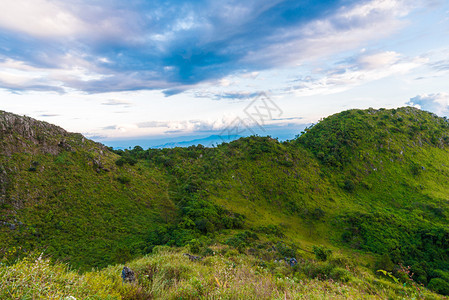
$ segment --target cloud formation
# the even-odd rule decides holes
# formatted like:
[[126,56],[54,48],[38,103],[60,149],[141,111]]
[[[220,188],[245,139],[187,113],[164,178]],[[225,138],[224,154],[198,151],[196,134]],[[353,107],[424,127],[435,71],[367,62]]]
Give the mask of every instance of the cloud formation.
[[387,52],[371,53],[372,54],[363,53],[340,63],[328,69],[322,70],[308,76],[304,76],[294,81],[293,85],[285,89],[286,92],[291,92],[301,96],[307,96],[321,94],[329,94],[341,92],[370,81],[382,79],[393,75],[406,73],[413,69],[426,64],[428,59],[418,57],[414,58],[410,58],[402,57],[399,53],[392,51],[385,51]]
[[257,71],[300,63],[305,60],[331,54],[358,46],[361,42],[383,37],[402,26],[401,18],[421,0],[340,0],[336,1],[252,0],[245,1],[227,0],[217,2],[212,0],[186,1],[169,0],[164,2],[136,0],[126,2],[115,0],[104,2],[81,0],[68,2],[59,0],[3,0],[0,15],[0,88],[18,91],[28,90],[64,92],[73,89],[91,93],[153,89],[164,90],[167,96],[179,93],[200,83],[221,79],[233,73],[257,74]]
[[409,105],[414,106],[424,110],[432,112],[440,116],[449,116],[449,93],[436,93],[434,94],[428,94],[418,95],[410,99],[410,101],[406,104]]
[[108,100],[102,103],[102,105],[111,106],[120,106],[125,107],[127,108],[132,106],[132,103],[128,101],[124,100],[112,99],[108,99]]

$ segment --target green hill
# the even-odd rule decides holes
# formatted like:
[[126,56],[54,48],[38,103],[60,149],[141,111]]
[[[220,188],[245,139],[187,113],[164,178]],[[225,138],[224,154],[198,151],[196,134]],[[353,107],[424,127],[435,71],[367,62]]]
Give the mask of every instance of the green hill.
[[[360,267],[359,275],[382,269],[402,282],[407,282],[409,274],[416,285],[421,284],[443,294],[449,293],[449,235],[448,220],[449,166],[449,124],[446,119],[409,107],[390,110],[349,110],[324,119],[291,141],[281,142],[271,138],[254,136],[208,148],[199,145],[186,148],[121,150],[115,151],[49,124],[6,113],[0,113],[0,181],[1,185],[0,228],[1,249],[10,262],[20,253],[45,249],[46,254],[82,269],[121,262],[151,252],[156,245],[185,246],[192,252],[209,255],[216,244],[267,262],[279,257],[318,258],[330,248]],[[330,276],[330,270],[315,274],[297,271],[312,278]]]
[[89,268],[95,266],[102,267],[112,263],[121,261],[145,252],[147,246],[145,242],[149,227],[160,220],[161,215],[169,217],[174,213],[174,206],[167,195],[167,186],[160,172],[147,168],[144,163],[137,163],[133,166],[118,167],[115,162],[119,157],[102,145],[89,140],[78,134],[69,133],[58,127],[26,117],[0,112],[0,181],[1,185],[0,212],[0,255],[13,251],[19,255],[35,250],[43,250],[51,255],[76,267]]

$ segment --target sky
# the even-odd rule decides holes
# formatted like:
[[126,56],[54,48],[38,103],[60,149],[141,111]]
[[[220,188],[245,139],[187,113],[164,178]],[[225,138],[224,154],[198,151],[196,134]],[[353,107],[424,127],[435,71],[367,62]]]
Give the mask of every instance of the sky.
[[306,126],[334,113],[353,108],[390,108],[410,105],[444,116],[449,115],[449,0],[298,0],[292,1],[270,0],[175,1],[117,0],[0,0],[0,109],[55,124],[111,146],[126,147],[140,144],[148,147],[173,142],[203,139],[211,135],[225,141],[236,136],[269,135],[283,140],[294,138]]

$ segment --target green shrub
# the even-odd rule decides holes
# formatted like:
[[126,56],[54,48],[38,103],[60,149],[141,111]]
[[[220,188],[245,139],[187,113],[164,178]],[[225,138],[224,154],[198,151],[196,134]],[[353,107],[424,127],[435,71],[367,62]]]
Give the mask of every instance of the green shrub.
[[196,239],[192,239],[188,244],[191,252],[197,254],[199,253],[202,246],[201,242]]
[[420,174],[422,170],[422,167],[420,166],[416,163],[413,163],[410,165],[411,173],[416,176]]
[[354,263],[346,257],[341,255],[335,255],[328,259],[329,263],[336,267],[340,267],[344,268],[352,266],[354,266]]
[[296,251],[298,247],[296,245],[292,244],[289,246],[282,242],[278,242],[276,246],[276,248],[278,252],[281,256],[289,258],[296,257]]
[[115,164],[118,166],[123,166],[125,163],[125,159],[124,161],[123,157],[121,157],[115,161]]
[[432,279],[431,279],[427,287],[431,290],[443,295],[449,295],[449,283],[444,280],[440,278],[434,278]]
[[310,215],[312,219],[317,221],[324,217],[325,215],[325,211],[320,208],[315,208],[311,213]]
[[323,246],[313,246],[312,250],[315,255],[316,259],[323,261],[326,261],[332,254],[332,250],[330,249],[328,249]]
[[394,268],[394,265],[389,255],[385,253],[380,257],[378,261],[376,261],[375,267],[376,271],[380,269],[380,270],[384,270],[390,272],[392,272]]
[[137,159],[134,158],[127,155],[123,155],[125,156],[122,156],[114,162],[118,166],[123,166],[125,164],[129,164],[129,165],[133,166],[137,163]]
[[124,175],[120,175],[117,177],[117,181],[118,181],[123,184],[127,184],[130,183],[131,179],[128,177]]
[[446,281],[447,282],[449,282],[449,272],[448,272],[441,270],[435,269],[430,271],[430,277],[434,278],[435,277],[440,278]]
[[316,278],[323,280],[328,279],[330,276],[331,271],[335,268],[333,266],[327,263],[321,262],[307,262],[301,266],[300,271],[306,275],[308,277],[313,279]]
[[345,181],[343,185],[343,189],[349,192],[351,192],[355,189],[356,185],[355,184],[352,180],[349,179],[345,180]]
[[273,235],[281,238],[285,236],[281,229],[276,225],[271,224],[267,225],[262,225],[255,228],[254,231],[261,233],[264,233],[268,235]]
[[31,164],[30,169],[29,167],[28,171],[33,172],[37,171],[37,167],[39,166],[39,162],[35,161],[34,160]]
[[351,273],[347,270],[343,268],[339,267],[336,267],[332,269],[329,274],[329,277],[335,280],[343,282],[347,282],[349,281],[351,277]]
[[241,252],[247,247],[252,244],[252,242],[259,239],[257,235],[257,234],[254,233],[250,231],[244,231],[233,236],[226,241],[226,244],[238,249],[240,253]]
[[211,256],[215,255],[215,253],[211,248],[207,247],[201,252],[202,257],[203,256]]

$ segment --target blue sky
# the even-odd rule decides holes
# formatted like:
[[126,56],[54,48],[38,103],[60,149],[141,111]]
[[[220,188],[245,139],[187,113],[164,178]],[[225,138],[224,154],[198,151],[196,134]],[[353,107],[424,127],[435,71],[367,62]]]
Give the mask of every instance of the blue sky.
[[[2,0],[0,6],[0,109],[29,116],[55,124],[108,144],[126,145],[145,140],[160,143],[205,137],[211,135],[224,136],[239,123],[239,135],[257,134],[278,136],[282,139],[292,138],[307,125],[331,114],[350,108],[417,106],[441,115],[449,114],[449,2],[444,0],[276,1],[253,0],[243,1],[152,1],[84,0],[68,1],[46,0]],[[250,115],[249,110],[257,111],[259,115]],[[268,100],[261,102],[260,94]]]

